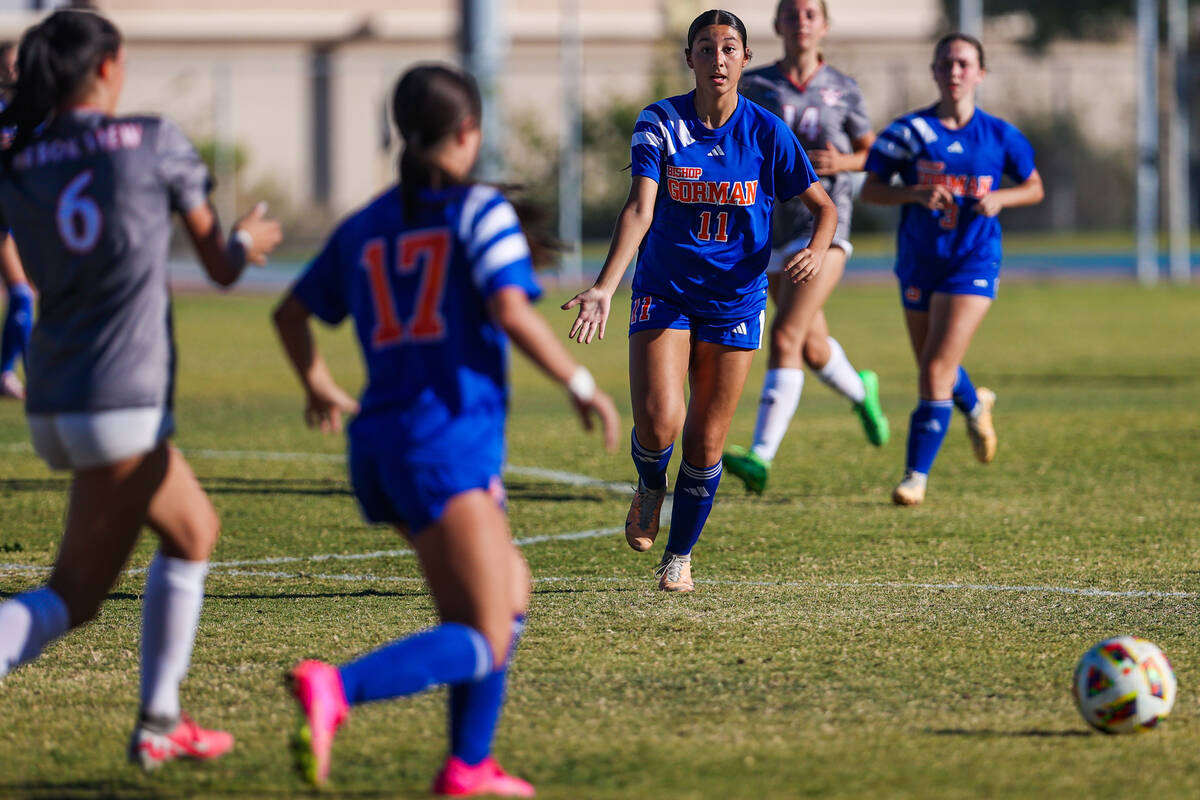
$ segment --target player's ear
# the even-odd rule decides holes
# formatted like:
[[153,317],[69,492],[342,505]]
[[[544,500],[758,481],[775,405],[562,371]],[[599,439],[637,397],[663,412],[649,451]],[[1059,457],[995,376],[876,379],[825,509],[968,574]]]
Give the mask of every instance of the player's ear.
[[752,52],[749,48],[745,48],[744,51],[743,66],[749,64],[752,58]]
[[694,69],[691,52],[691,48],[689,47],[684,49],[685,61],[689,69]]

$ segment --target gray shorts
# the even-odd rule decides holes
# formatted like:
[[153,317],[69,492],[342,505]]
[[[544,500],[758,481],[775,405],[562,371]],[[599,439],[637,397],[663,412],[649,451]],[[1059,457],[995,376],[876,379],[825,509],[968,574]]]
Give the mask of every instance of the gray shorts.
[[[773,249],[766,270],[767,274],[780,274],[784,265],[790,256],[808,246],[811,236],[793,239],[782,247]],[[853,247],[848,240],[835,235],[830,246],[842,249],[845,253],[848,261],[853,252]]]
[[54,414],[29,414],[28,420],[34,449],[50,468],[57,470],[74,470],[103,466],[152,451],[173,432],[173,415],[162,406],[89,412]]

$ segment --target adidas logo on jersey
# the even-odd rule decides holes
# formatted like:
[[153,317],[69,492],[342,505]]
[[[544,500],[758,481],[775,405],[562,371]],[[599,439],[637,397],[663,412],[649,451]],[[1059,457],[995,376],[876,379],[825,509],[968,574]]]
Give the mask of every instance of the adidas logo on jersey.
[[952,153],[961,154],[965,151],[961,143],[957,141],[953,141],[947,148],[947,152]]
[[711,150],[706,154],[711,157],[720,156],[724,156],[725,154],[722,149],[718,144]]

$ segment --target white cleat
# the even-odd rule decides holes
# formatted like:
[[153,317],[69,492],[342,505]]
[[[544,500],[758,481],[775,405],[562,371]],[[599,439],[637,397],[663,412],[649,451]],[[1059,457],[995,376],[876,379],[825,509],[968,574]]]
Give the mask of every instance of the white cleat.
[[659,585],[660,590],[671,592],[690,592],[694,590],[694,585],[691,575],[690,555],[682,556],[665,551],[662,559],[655,571],[655,576],[660,578]]
[[976,392],[978,401],[976,409],[967,416],[967,431],[977,460],[985,464],[990,463],[994,459],[997,447],[997,438],[992,417],[992,413],[996,400],[996,393],[989,389],[981,387]]
[[896,505],[907,506],[913,506],[920,505],[924,500],[927,484],[927,474],[911,470],[905,474],[904,479],[897,485],[892,494],[892,500]]

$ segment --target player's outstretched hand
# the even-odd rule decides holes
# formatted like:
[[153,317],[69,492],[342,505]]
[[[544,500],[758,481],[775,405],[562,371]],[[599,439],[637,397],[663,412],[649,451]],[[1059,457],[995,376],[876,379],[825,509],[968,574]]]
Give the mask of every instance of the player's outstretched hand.
[[305,412],[305,419],[310,428],[319,428],[324,434],[339,433],[342,429],[342,421],[341,417],[343,413],[354,414],[358,412],[359,406],[355,399],[347,393],[332,380],[310,383],[307,392],[307,404]]
[[576,296],[561,306],[563,311],[579,306],[578,315],[572,326],[567,337],[581,343],[590,343],[597,334],[602,341],[605,333],[607,319],[610,311],[611,295],[598,287],[594,286],[576,295]]
[[791,256],[783,270],[793,284],[805,284],[819,273],[823,258],[808,247]]
[[603,436],[605,448],[610,452],[615,452],[619,444],[621,427],[620,418],[612,399],[602,390],[596,389],[590,400],[584,401],[572,395],[572,401],[580,417],[585,430],[591,431],[594,426],[592,416],[595,415],[599,419]]
[[233,225],[234,236],[243,231],[249,238],[251,243],[247,246],[244,240],[246,261],[260,266],[266,263],[268,254],[278,245],[282,238],[281,226],[277,220],[266,217],[267,203],[261,201]]

